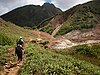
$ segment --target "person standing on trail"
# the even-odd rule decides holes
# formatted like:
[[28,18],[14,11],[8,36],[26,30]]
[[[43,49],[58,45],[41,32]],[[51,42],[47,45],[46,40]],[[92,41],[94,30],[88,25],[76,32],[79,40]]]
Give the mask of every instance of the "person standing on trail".
[[17,53],[18,60],[19,62],[22,61],[22,52],[23,48],[22,45],[18,44],[15,49],[15,56]]
[[20,35],[19,41],[18,39],[17,45],[20,44],[18,45],[22,45],[22,48],[24,46],[24,42],[22,37]]
[[21,60],[22,62],[22,56],[24,52],[23,53],[24,47],[23,49],[24,43],[23,39],[20,35],[18,42],[17,40],[17,45],[15,49],[15,56],[17,53],[19,63]]

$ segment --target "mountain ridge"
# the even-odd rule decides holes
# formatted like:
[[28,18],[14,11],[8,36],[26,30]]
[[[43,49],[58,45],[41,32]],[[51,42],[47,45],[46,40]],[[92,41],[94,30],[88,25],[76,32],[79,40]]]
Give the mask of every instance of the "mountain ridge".
[[[99,21],[100,17],[100,12],[99,14],[100,7],[99,7],[100,5],[98,5],[99,3],[98,1],[100,0],[95,0],[93,1],[92,1],[82,4],[77,5],[73,7],[68,10],[67,10],[61,14],[55,16],[53,19],[49,20],[47,24],[45,24],[45,22],[43,23],[46,25],[39,30],[50,33],[51,34],[52,34],[55,29],[61,25],[63,26],[59,29],[59,31],[54,35],[63,35],[73,30],[80,29],[78,30],[93,28],[98,24],[100,23],[100,19]],[[50,30],[46,31],[46,30],[49,26]],[[48,32],[48,31],[52,31],[52,32]]]
[[44,3],[42,6],[38,5],[28,5],[21,7],[15,9],[3,15],[1,15],[1,19],[2,18],[7,21],[9,21],[17,25],[22,26],[27,26],[31,27],[36,28],[38,24],[45,20],[49,18],[51,18],[55,15],[63,12],[62,11],[62,10],[58,8],[57,8],[52,4],[48,3]]

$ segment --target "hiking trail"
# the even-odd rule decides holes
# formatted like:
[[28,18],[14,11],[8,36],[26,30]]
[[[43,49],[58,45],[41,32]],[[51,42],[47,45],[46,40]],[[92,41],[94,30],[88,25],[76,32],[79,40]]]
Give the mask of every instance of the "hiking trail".
[[[23,54],[23,60],[20,62],[18,62],[17,57],[17,54],[16,56],[15,55],[15,48],[11,48],[7,49],[11,55],[12,53],[14,57],[15,56],[16,58],[15,57],[15,61],[14,62],[10,61],[9,61],[2,66],[4,66],[4,70],[3,73],[0,74],[1,75],[18,75],[19,70],[22,66],[23,64],[26,60],[27,59],[25,53],[24,55],[24,51]],[[24,50],[22,51],[26,50],[25,49],[28,45],[29,39],[31,38],[28,38],[24,41],[27,41],[24,46]]]
[[[24,53],[23,55],[23,59],[20,63],[17,61],[17,57],[16,55],[16,60],[14,62],[10,61],[9,60],[6,64],[5,62],[4,69],[4,74],[1,75],[18,75],[18,72],[21,67],[25,61],[26,59],[26,57]],[[16,49],[12,48],[7,49],[11,51],[11,53],[13,53],[15,52],[15,50]]]

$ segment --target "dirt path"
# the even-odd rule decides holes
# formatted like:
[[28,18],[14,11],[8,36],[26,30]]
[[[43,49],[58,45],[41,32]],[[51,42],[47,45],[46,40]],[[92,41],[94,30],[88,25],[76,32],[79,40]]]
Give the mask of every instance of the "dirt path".
[[[6,64],[5,62],[4,68],[4,72],[0,75],[18,75],[18,72],[21,67],[25,61],[26,60],[26,56],[23,51],[23,60],[19,63],[17,60],[17,55],[14,62],[12,61],[8,61]],[[9,53],[15,55],[15,48],[9,48],[8,51]],[[24,45],[24,49],[29,45],[27,44],[31,41],[28,40],[26,44]],[[28,37],[28,39],[29,39],[29,38]]]
[[[7,61],[9,62],[5,63],[4,68],[4,74],[2,75],[18,75],[18,72],[21,67],[25,61],[26,59],[25,53],[24,55],[23,53],[23,58],[24,58],[22,62],[21,60],[20,64],[17,60],[17,55],[16,57],[16,61],[12,62],[13,61]],[[11,53],[14,53],[15,52],[14,48],[11,48],[7,50],[10,50]]]
[[25,60],[21,61],[23,62],[18,63],[15,62],[15,64],[13,64],[14,66],[8,69],[8,74],[6,75],[18,75],[18,72],[21,67],[23,64],[23,63]]
[[8,65],[5,66],[4,73],[6,75],[17,75],[18,71],[20,67],[21,66],[17,66],[17,64],[11,64],[15,66],[10,67],[5,67]]

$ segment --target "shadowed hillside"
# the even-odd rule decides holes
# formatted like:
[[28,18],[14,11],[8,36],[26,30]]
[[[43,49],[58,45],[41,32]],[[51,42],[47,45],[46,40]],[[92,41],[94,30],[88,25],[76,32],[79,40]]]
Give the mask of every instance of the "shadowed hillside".
[[44,3],[42,6],[36,5],[28,5],[18,8],[7,13],[1,16],[4,20],[9,21],[17,25],[22,26],[26,26],[33,27],[33,28],[37,27],[38,24],[45,20],[53,17],[53,16],[62,12],[59,8],[57,8],[52,4],[48,3]]

